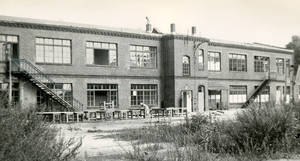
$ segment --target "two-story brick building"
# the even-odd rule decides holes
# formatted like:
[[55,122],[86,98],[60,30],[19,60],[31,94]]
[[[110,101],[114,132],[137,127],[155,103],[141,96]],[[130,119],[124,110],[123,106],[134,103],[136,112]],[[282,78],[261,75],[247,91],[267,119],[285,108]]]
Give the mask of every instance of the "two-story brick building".
[[[120,29],[109,29],[97,26],[47,21],[1,16],[0,21],[0,82],[2,91],[7,91],[9,87],[9,69],[11,69],[12,77],[12,100],[19,102],[26,106],[44,105],[49,108],[58,103],[71,108],[77,104],[81,105],[79,110],[91,110],[99,108],[104,102],[112,102],[117,108],[124,109],[140,106],[141,103],[158,107],[187,107],[187,111],[199,112],[210,109],[216,109],[240,107],[250,99],[261,102],[274,101],[279,104],[282,100],[289,101],[284,97],[289,97],[291,89],[289,80],[291,76],[289,68],[293,63],[293,51],[264,44],[228,42],[199,37],[194,33],[188,36],[175,33],[175,25],[171,25],[171,32],[166,34],[158,32],[147,24],[147,31],[135,31]],[[8,67],[11,56],[11,68]]]

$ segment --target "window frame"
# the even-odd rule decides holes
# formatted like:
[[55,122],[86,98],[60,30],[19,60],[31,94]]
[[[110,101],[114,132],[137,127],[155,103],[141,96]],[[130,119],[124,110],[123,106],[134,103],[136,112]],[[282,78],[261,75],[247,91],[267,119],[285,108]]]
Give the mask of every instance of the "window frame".
[[[204,55],[204,49],[197,49],[197,51],[198,55],[197,53],[198,62],[197,60],[198,64],[198,69],[199,71],[203,71],[204,69],[205,64]],[[200,56],[202,58],[202,62],[200,62]]]
[[[276,64],[276,68],[277,74],[284,75],[285,73],[285,67],[286,63],[285,65],[285,59],[283,58],[276,58],[275,60]],[[282,63],[279,62],[280,60],[281,62]]]
[[[157,69],[158,67],[158,47],[156,46],[139,45],[134,44],[129,44],[129,67],[135,69]],[[135,57],[136,59],[136,54],[139,53],[147,53],[151,55],[151,54],[155,54],[155,59],[152,59],[150,56],[150,60],[155,60],[155,63],[151,63],[154,64],[154,67],[139,66],[132,66],[132,61],[131,56],[132,58],[131,54],[134,53],[135,53]],[[137,50],[137,47],[139,47],[143,48],[143,51],[141,51]],[[147,47],[149,48],[149,52],[144,51],[145,46],[147,49]],[[151,52],[151,48],[155,49],[155,52]],[[136,48],[134,49],[136,50],[132,50],[132,47]],[[139,62],[139,64],[142,64],[142,62]],[[137,64],[136,62],[135,64]]]
[[[229,95],[228,100],[229,104],[242,104],[246,102],[247,100],[247,85],[230,85],[229,88]],[[233,96],[231,95],[237,95],[237,100],[243,99],[242,100],[242,101],[231,102],[231,99],[229,99]],[[245,89],[245,91],[240,90],[241,88]],[[236,90],[232,90],[235,88],[236,88]],[[244,92],[242,93],[237,93],[239,92]],[[238,91],[237,88],[240,88]],[[240,97],[244,97],[245,98],[240,98]],[[235,94],[232,94],[233,93]]]
[[[109,98],[112,102],[112,97],[116,97],[114,103],[114,105],[117,109],[119,106],[119,85],[116,83],[87,83],[86,86],[87,84],[86,88],[87,104],[86,104],[88,109],[98,108],[102,106],[99,105],[99,106],[94,103],[96,103],[95,99],[96,97],[95,92],[98,91],[104,91],[109,92]],[[94,93],[90,95],[93,97],[93,100],[89,100],[89,92],[93,92]],[[115,92],[116,92],[116,95],[113,95],[110,93]],[[114,85],[117,88],[113,88]],[[109,88],[104,88],[107,86]],[[89,101],[93,102],[91,103],[89,103]],[[93,88],[88,88],[91,87]]]
[[[255,60],[252,62],[254,62],[253,66],[254,64],[254,72],[260,73],[269,72],[270,72],[270,57],[266,56],[262,56],[254,55],[253,59]],[[264,67],[265,66],[260,66],[263,68],[258,68],[255,66],[259,63],[260,64],[264,62],[265,61],[260,60],[263,58],[268,58],[268,68],[265,72]],[[261,58],[258,60],[255,59],[257,57]],[[259,69],[261,70],[256,70]]]
[[[208,51],[207,56],[207,63],[208,69],[206,69],[210,72],[221,72],[222,70],[222,63],[221,52],[217,51]],[[213,58],[214,62],[213,60],[213,63],[215,69],[216,63],[218,61],[214,61],[216,60],[216,57],[212,57],[209,55],[213,53],[216,54],[220,55],[219,56],[219,68],[218,70],[212,69],[210,69],[210,58]]]
[[[18,49],[18,54],[19,52],[19,47],[20,37],[19,35],[11,34],[6,34],[0,33],[0,36],[4,36],[5,38],[5,40],[4,41],[0,39],[0,43],[7,44],[9,43],[14,44],[18,44],[17,51]],[[6,48],[5,50],[4,48],[4,53],[2,53],[3,51],[0,51],[0,54],[3,54],[2,57],[3,55],[3,59],[0,59],[0,62],[5,62],[7,61],[6,50],[5,52]],[[17,39],[16,43],[15,41],[9,41],[8,42],[7,37],[10,37],[9,36],[18,38]]]
[[[130,106],[133,107],[139,106],[141,105],[136,103],[141,102],[146,104],[150,106],[158,106],[159,100],[158,102],[159,94],[159,88],[158,84],[130,84]],[[148,101],[153,103],[151,103],[147,104],[145,97],[148,96],[144,93],[149,92],[149,95],[148,95],[150,99]],[[152,100],[153,95],[150,93],[154,92],[155,94],[154,96],[155,100]],[[136,96],[133,96],[132,93],[132,92],[136,91]],[[138,95],[139,92],[142,92],[142,95]],[[139,100],[139,97],[142,97],[142,100]],[[149,86],[149,88],[144,88],[147,86]],[[137,97],[134,100],[133,97]],[[140,86],[142,88],[137,88]],[[134,101],[134,105],[133,103]]]
[[[86,41],[85,42],[85,64],[88,66],[105,67],[110,67],[112,68],[117,67],[119,66],[119,62],[118,60],[119,56],[118,51],[118,43],[112,42],[96,41],[92,40],[88,40]],[[87,58],[88,52],[87,54],[88,49],[92,49],[93,51],[93,54],[95,54],[94,52],[96,51],[94,51],[95,49],[104,50],[108,50],[108,58],[109,60],[108,65],[99,64],[95,64],[94,62],[91,64],[90,64],[86,61],[88,60]],[[110,62],[110,51],[115,51],[116,55],[116,60],[115,65],[111,65]],[[106,44],[109,46],[106,48],[102,47],[102,44]],[[95,44],[100,44],[101,47],[99,48],[95,47]],[[110,47],[111,44],[115,45],[115,49],[111,48]],[[89,48],[88,43],[92,43],[93,44],[91,48],[90,46]]]
[[[247,55],[245,54],[229,53],[228,56],[229,71],[232,72],[247,72],[248,68],[247,70],[248,67],[247,66]],[[246,59],[230,58],[232,57],[234,57],[232,56],[238,57],[242,56],[243,57]],[[242,60],[244,60],[244,62],[245,68],[242,67],[243,63],[242,65]],[[230,61],[236,61],[234,62],[230,63],[232,62]],[[237,66],[231,66],[232,65],[236,65]],[[235,71],[234,68],[234,67],[235,67]]]
[[[187,55],[183,55],[182,60],[182,72],[183,76],[190,76],[191,74],[191,60],[189,56]],[[183,62],[185,57],[186,59],[187,57],[188,63],[188,64]]]
[[[73,61],[72,60],[73,56],[72,45],[72,39],[61,38],[47,37],[42,37],[39,36],[35,37],[34,45],[35,47],[35,62],[36,64],[49,65],[72,65]],[[62,59],[62,63],[59,63],[55,62],[55,47],[61,47],[62,51],[61,49]],[[46,62],[46,46],[49,47],[49,46],[52,47],[53,58],[52,61],[54,63],[49,62]],[[37,56],[38,52],[37,50],[37,46],[42,46],[43,48],[43,62],[37,61]],[[70,63],[64,63],[64,48],[67,47],[69,48],[70,56]],[[45,39],[52,39],[53,43],[51,45],[49,44],[45,44]],[[61,45],[58,45],[54,43],[55,40],[59,40],[61,41]],[[63,41],[69,41],[70,43],[70,45],[65,45],[64,46]],[[43,43],[37,43],[37,39],[43,39]]]

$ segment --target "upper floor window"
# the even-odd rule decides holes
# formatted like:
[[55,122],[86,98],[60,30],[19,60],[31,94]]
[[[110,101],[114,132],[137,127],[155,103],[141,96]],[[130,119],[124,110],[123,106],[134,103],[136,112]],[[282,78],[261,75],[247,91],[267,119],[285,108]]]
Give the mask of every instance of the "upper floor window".
[[36,62],[40,63],[59,64],[71,64],[71,40],[62,39],[44,38],[36,38]]
[[269,57],[258,56],[254,56],[254,71],[257,72],[268,72],[269,70],[269,66],[270,62],[269,61]]
[[229,71],[235,71],[246,72],[247,70],[247,57],[246,55],[238,54],[229,54]]
[[200,70],[204,70],[204,50],[200,49],[201,50],[197,50],[198,56],[198,69]]
[[156,68],[157,47],[142,46],[134,45],[130,45],[130,67],[147,68]]
[[86,41],[86,62],[87,64],[100,65],[113,66],[117,66],[117,46],[115,43],[111,43],[95,42],[88,41],[87,43]]
[[6,59],[6,53],[7,48],[6,44],[9,43],[17,44],[18,42],[18,38],[17,36],[9,35],[1,35],[0,33],[0,61],[5,61]]
[[284,74],[284,59],[282,58],[276,58],[277,73],[280,74]]
[[182,71],[184,76],[189,76],[190,74],[190,58],[187,56],[183,56],[182,61],[182,68],[183,66]]
[[211,71],[221,71],[221,62],[220,53],[218,52],[213,52],[209,51],[208,54],[208,70]]
[[290,74],[290,70],[291,66],[290,63],[290,59],[286,59],[286,73],[289,78]]

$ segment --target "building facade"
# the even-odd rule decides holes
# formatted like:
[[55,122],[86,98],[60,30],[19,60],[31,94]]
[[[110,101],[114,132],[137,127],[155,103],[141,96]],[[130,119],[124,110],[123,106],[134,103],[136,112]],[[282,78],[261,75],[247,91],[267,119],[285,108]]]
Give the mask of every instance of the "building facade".
[[[71,24],[1,16],[0,21],[0,86],[2,91],[7,91],[9,84],[9,65],[8,61],[11,57],[12,83],[12,100],[26,106],[55,106],[58,102],[53,95],[56,95],[73,105],[72,99],[75,98],[83,105],[81,110],[95,110],[102,106],[104,102],[110,102],[120,109],[139,108],[141,103],[157,107],[186,107],[189,112],[202,112],[209,109],[217,109],[240,108],[252,96],[256,89],[261,88],[254,101],[261,102],[273,101],[277,103],[288,102],[292,93],[290,80],[292,75],[290,69],[293,64],[293,51],[263,44],[238,43],[214,40],[193,35],[187,36],[174,33],[165,34],[157,32],[136,32],[102,28],[77,24]],[[28,77],[20,74],[21,70],[34,70],[34,74],[27,72]],[[269,79],[267,85],[260,87],[265,79]],[[17,64],[19,75],[14,69]]]

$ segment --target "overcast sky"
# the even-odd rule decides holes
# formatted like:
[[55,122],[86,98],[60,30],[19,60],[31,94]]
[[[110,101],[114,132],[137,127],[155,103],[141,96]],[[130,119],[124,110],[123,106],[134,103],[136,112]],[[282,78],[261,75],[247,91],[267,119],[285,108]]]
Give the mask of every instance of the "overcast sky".
[[291,39],[291,35],[300,35],[300,0],[0,0],[0,15],[25,17],[43,19],[65,21],[92,24],[110,27],[141,29],[145,29],[146,20],[145,17],[148,16],[152,25],[167,34],[170,29],[170,23],[176,23],[176,32],[186,34],[191,32],[191,26],[196,26],[198,34],[205,37],[219,39],[244,42],[257,42],[270,44],[284,47]]

